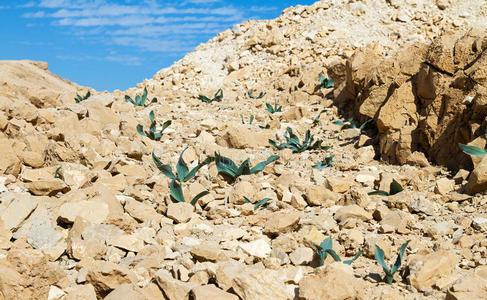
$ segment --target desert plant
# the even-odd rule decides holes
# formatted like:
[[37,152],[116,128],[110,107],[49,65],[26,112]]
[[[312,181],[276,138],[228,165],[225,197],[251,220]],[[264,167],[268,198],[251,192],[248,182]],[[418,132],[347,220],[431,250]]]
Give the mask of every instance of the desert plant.
[[[187,148],[186,148],[181,152],[176,168],[177,172],[174,174],[170,165],[163,164],[156,156],[153,151],[152,156],[154,162],[157,167],[161,172],[172,180],[170,184],[170,195],[175,201],[180,202],[185,202],[183,192],[180,183],[186,182],[195,176],[197,171],[203,166],[208,164],[215,159],[211,157],[206,158],[203,162],[200,163],[190,171],[187,165],[183,159],[183,155]],[[208,191],[203,191],[195,196],[190,202],[194,206],[198,200],[209,193]]]
[[[249,123],[247,124],[251,125],[253,123],[254,119],[254,115],[251,115],[249,118]],[[244,119],[243,115],[239,115],[241,116],[241,120],[242,124],[246,124],[245,120]]]
[[154,140],[159,141],[162,136],[163,131],[170,125],[171,125],[172,121],[170,120],[167,121],[163,123],[160,131],[156,133],[156,123],[153,110],[149,113],[149,117],[151,121],[151,123],[150,128],[148,132],[144,132],[143,127],[143,125],[139,124],[138,124],[136,128],[138,133],[151,139]]
[[320,88],[330,88],[334,87],[334,82],[332,78],[331,77],[329,78],[324,77],[324,75],[320,73],[319,76],[318,74],[320,84]]
[[176,174],[174,174],[171,166],[166,164],[162,164],[162,163],[156,156],[153,151],[152,156],[153,160],[158,169],[165,175],[171,179],[181,182],[186,182],[195,177],[197,171],[203,166],[208,164],[215,159],[212,157],[207,157],[204,161],[200,163],[190,171],[187,165],[183,159],[183,155],[187,148],[185,148],[181,153],[178,161],[176,167]]
[[222,101],[223,97],[223,93],[222,89],[218,89],[214,95],[212,99],[209,98],[203,95],[199,95],[198,98],[202,101],[209,104],[215,101],[218,102]]
[[281,112],[282,110],[282,105],[278,106],[277,103],[274,103],[274,106],[270,105],[272,104],[266,103],[266,107],[268,112],[272,114],[276,113],[277,112]]
[[260,92],[258,96],[254,96],[251,91],[248,91],[248,96],[252,99],[260,99],[264,97],[266,93],[264,92]]
[[312,168],[320,170],[324,169],[330,166],[331,166],[333,158],[336,155],[332,154],[329,154],[331,155],[326,156],[324,161],[320,161],[315,165]]
[[[319,258],[319,266],[323,266],[325,259],[329,253],[336,262],[340,262],[342,261],[335,251],[332,248],[332,241],[331,237],[329,237],[324,240],[321,243],[318,247],[317,254]],[[354,261],[362,254],[359,250],[352,259],[348,260],[344,260],[343,263],[349,265]]]
[[[265,198],[259,201],[254,204],[254,211],[255,211],[261,206],[265,204],[270,200],[272,199],[270,198]],[[252,203],[248,198],[244,196],[244,201],[247,203]]]
[[147,90],[145,87],[142,96],[138,95],[137,94],[134,101],[130,96],[126,95],[125,96],[125,101],[128,102],[132,103],[134,106],[138,106],[147,107],[151,104],[157,102],[157,98],[155,97],[146,105],[145,103],[147,99]]
[[307,130],[305,134],[305,138],[301,144],[298,137],[295,135],[290,127],[287,127],[286,132],[284,135],[286,142],[279,145],[274,141],[269,139],[268,141],[270,145],[274,147],[279,150],[287,149],[291,149],[293,153],[298,153],[303,152],[307,150],[327,150],[331,147],[327,146],[322,146],[323,141],[319,140],[315,141],[314,136],[310,134],[310,130]]
[[468,155],[473,156],[482,157],[487,154],[487,150],[475,146],[467,145],[459,143],[458,145],[463,152]]
[[259,163],[252,168],[250,168],[250,158],[246,160],[239,166],[238,166],[229,158],[222,156],[215,152],[215,161],[217,168],[218,172],[229,177],[233,182],[237,178],[242,175],[248,175],[257,173],[263,170],[269,164],[279,159],[279,155],[272,155],[266,160]]
[[61,169],[61,166],[60,166],[55,170],[54,177],[55,178],[60,178],[60,174],[59,173]]
[[83,101],[88,99],[91,95],[91,92],[89,91],[84,95],[86,96],[81,96],[77,93],[76,92],[76,97],[74,99],[76,103],[79,103]]
[[390,196],[394,195],[404,190],[403,189],[403,188],[394,178],[390,185],[389,190],[389,192],[384,191],[380,190],[373,191],[368,193],[368,195],[373,195]]
[[270,125],[268,124],[264,125],[266,126],[260,125],[259,124],[259,128],[264,129],[269,129],[270,127]]
[[408,241],[401,245],[399,253],[393,266],[390,268],[386,265],[385,260],[385,256],[384,252],[379,246],[375,245],[375,255],[374,255],[376,260],[383,269],[386,275],[384,279],[388,284],[392,284],[393,278],[393,276],[398,269],[400,268],[403,255],[407,246],[410,241]]
[[[177,181],[173,179],[170,184],[170,195],[175,201],[180,202],[186,202],[183,193],[181,186]],[[209,194],[209,191],[203,191],[195,196],[190,202],[190,204],[195,205],[199,199]]]
[[327,110],[321,110],[319,113],[314,119],[312,124],[313,126],[317,126],[319,123],[320,118],[322,113],[326,111]]
[[373,121],[373,119],[370,119],[364,122],[360,125],[358,126],[353,122],[353,118],[349,118],[348,121],[345,122],[341,120],[339,120],[332,122],[333,124],[338,125],[342,125],[342,129],[353,128],[357,128],[361,131],[364,129],[367,124]]

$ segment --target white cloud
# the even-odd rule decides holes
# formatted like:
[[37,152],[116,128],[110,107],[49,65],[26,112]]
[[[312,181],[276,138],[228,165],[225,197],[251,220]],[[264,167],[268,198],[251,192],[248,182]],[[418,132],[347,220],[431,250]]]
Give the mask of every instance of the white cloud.
[[[156,52],[162,52],[166,55],[191,51],[201,42],[202,37],[210,37],[247,19],[246,15],[259,9],[254,7],[243,10],[224,3],[220,0],[185,0],[181,1],[173,0],[126,0],[118,3],[113,0],[37,0],[26,4],[33,5],[28,12],[24,14],[24,18],[50,20],[50,24],[61,28],[66,34],[70,34],[81,40],[108,45],[129,47],[133,50]],[[119,53],[99,56],[105,60],[122,63],[128,65],[138,65],[143,63],[139,57]],[[80,59],[100,59],[89,56]],[[71,57],[59,57],[63,59],[76,59]]]

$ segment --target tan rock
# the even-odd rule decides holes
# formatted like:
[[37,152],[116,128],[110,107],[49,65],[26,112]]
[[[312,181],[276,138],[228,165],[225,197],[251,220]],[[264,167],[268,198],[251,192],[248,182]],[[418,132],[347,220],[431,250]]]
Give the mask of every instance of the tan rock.
[[271,249],[268,243],[263,239],[259,239],[248,243],[241,243],[239,246],[240,248],[250,255],[253,256],[261,258],[265,258],[271,253]]
[[165,296],[170,300],[180,300],[189,299],[189,295],[191,290],[197,286],[197,283],[187,282],[183,282],[175,279],[166,271],[161,269],[155,274],[155,278],[157,283],[162,291],[163,291]]
[[302,248],[298,248],[291,253],[290,252],[289,258],[293,264],[297,266],[309,264],[313,259],[314,255],[314,251],[310,248],[304,247],[300,247]]
[[59,215],[58,219],[63,222],[69,223],[73,223],[76,217],[80,217],[92,223],[101,223],[107,219],[109,215],[109,205],[103,201],[93,200],[82,200],[84,201],[73,202],[69,202],[62,205],[59,210]]
[[199,245],[194,246],[190,251],[194,258],[195,258],[199,261],[206,261],[219,262],[224,261],[229,259],[223,250],[220,249],[217,243],[209,242],[204,242]]
[[226,291],[230,289],[233,285],[233,281],[236,276],[244,272],[245,265],[241,262],[233,260],[229,260],[231,261],[227,261],[219,263],[218,264],[215,274],[216,280],[219,287]]
[[306,200],[310,206],[311,205],[319,206],[321,205],[325,202],[329,200],[333,201],[334,202],[338,200],[337,194],[333,192],[327,188],[322,186],[310,186],[306,188]]
[[451,286],[447,293],[445,300],[459,300],[482,299],[487,299],[487,280],[481,276],[475,275],[470,275],[465,277],[461,278]]
[[334,218],[339,222],[346,221],[344,220],[355,218],[355,219],[359,219],[365,221],[371,220],[372,219],[372,215],[359,206],[357,205],[350,205],[341,208],[335,213]]
[[31,182],[26,184],[27,189],[34,195],[43,196],[52,196],[60,192],[68,192],[69,188],[62,180],[54,178],[50,180],[44,180]]
[[243,300],[273,299],[280,300],[278,299],[286,300],[288,299],[285,286],[277,271],[265,269],[259,270],[251,269],[236,276],[233,281],[233,288],[238,296]]
[[87,282],[93,285],[95,289],[96,293],[98,297],[104,297],[110,293],[113,290],[125,283],[136,283],[137,279],[136,275],[125,265],[118,265],[110,262],[104,261],[94,261],[89,267],[88,273],[86,277]]
[[226,130],[223,134],[221,138],[217,139],[217,142],[219,145],[231,148],[242,149],[250,148],[254,149],[259,147],[268,145],[268,140],[273,138],[272,134],[268,132],[264,131],[256,131],[250,130],[247,126],[239,124],[231,124]]
[[89,284],[84,284],[86,285],[78,285],[69,287],[66,291],[67,293],[65,300],[96,300],[96,294],[93,285]]
[[350,187],[351,185],[350,181],[344,178],[336,177],[330,177],[325,180],[326,187],[332,191],[338,193],[343,193],[347,191]]
[[452,191],[454,187],[454,181],[447,178],[441,178],[436,181],[435,189],[435,193],[443,195],[446,195]]
[[418,290],[425,290],[433,286],[440,279],[450,276],[457,264],[458,260],[457,256],[451,252],[441,251],[425,255],[419,255],[411,256],[409,259],[408,265],[410,272],[408,279],[411,284]]
[[136,252],[136,253],[141,251],[143,249],[144,245],[144,241],[139,237],[133,234],[131,235],[126,234],[122,234],[114,237],[110,239],[110,242],[113,246],[124,249],[128,251]]
[[299,282],[299,299],[311,300],[320,299],[356,299],[363,285],[361,281],[354,276],[353,270],[351,267],[340,262],[336,262],[326,266],[325,269],[318,274],[306,276]]
[[20,173],[21,161],[17,156],[15,151],[13,147],[13,142],[6,138],[0,138],[0,149],[2,149],[2,154],[0,158],[0,174],[11,174],[16,176]]
[[481,161],[472,172],[469,177],[468,182],[466,186],[466,191],[470,194],[474,194],[483,191],[487,189],[487,155],[483,157]]
[[178,223],[184,223],[190,220],[193,215],[194,207],[189,203],[183,202],[179,202],[177,203],[170,203],[168,206],[167,213],[167,217],[172,219]]
[[266,233],[275,235],[285,233],[295,229],[299,222],[301,218],[301,213],[293,210],[287,210],[285,211],[280,211],[272,214],[265,224],[264,229]]
[[0,207],[0,217],[3,221],[6,228],[10,230],[18,228],[21,224],[32,212],[37,207],[38,203],[38,198],[33,197],[27,194],[21,194],[14,193],[6,195],[4,194],[2,197],[2,204]]
[[191,294],[194,300],[239,300],[238,296],[229,293],[222,290],[218,288],[214,285],[210,284],[211,285],[204,285],[196,287],[191,290]]
[[107,295],[104,299],[109,300],[145,300],[147,299],[145,295],[137,288],[130,284],[124,283],[119,286]]
[[34,168],[41,168],[44,163],[45,156],[42,154],[37,152],[31,151],[25,151],[23,152],[22,152],[21,156],[23,163]]

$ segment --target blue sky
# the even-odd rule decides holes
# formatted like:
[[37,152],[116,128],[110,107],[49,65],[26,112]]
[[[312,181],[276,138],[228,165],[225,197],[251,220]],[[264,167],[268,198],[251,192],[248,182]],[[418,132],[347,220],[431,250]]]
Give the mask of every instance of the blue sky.
[[170,65],[181,58],[201,43],[210,39],[218,33],[248,19],[269,19],[278,17],[285,8],[291,6],[312,4],[316,0],[273,0],[267,1],[183,0],[179,1],[145,0],[141,1],[127,0],[0,0],[0,32],[2,39],[0,50],[0,60],[24,59],[47,61],[51,72],[81,85],[89,86],[101,91],[118,89],[123,90],[134,86],[146,78],[150,78],[159,70]]

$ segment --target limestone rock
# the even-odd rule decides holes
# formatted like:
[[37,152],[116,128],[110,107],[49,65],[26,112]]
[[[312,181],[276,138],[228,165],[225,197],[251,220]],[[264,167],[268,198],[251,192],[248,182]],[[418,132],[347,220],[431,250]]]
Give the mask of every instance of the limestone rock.
[[299,298],[308,300],[321,299],[356,299],[363,284],[359,279],[355,278],[352,267],[339,262],[335,262],[326,266],[325,269],[318,274],[306,276],[299,282]]
[[189,299],[190,292],[197,284],[189,282],[188,283],[177,280],[172,277],[167,271],[163,270],[159,270],[155,275],[156,282],[164,293],[165,296],[170,300],[180,300]]
[[295,229],[298,223],[301,218],[301,214],[293,210],[288,210],[284,211],[280,211],[272,214],[265,224],[264,231],[269,234],[273,234],[275,235],[285,233]]
[[191,294],[194,300],[238,300],[238,296],[229,293],[222,290],[218,288],[214,285],[210,284],[211,285],[205,285],[196,287],[191,290]]
[[424,290],[430,288],[439,280],[448,276],[452,273],[457,264],[458,260],[457,256],[451,252],[440,251],[425,255],[416,255],[409,258],[408,266],[410,271],[408,279],[413,286],[419,290]]
[[188,221],[193,215],[194,208],[191,204],[184,202],[180,202],[176,203],[170,203],[168,206],[167,213],[167,217],[168,217],[174,220],[178,223],[184,223]]
[[82,200],[84,201],[73,202],[69,202],[62,205],[59,210],[59,215],[58,219],[63,222],[73,223],[76,217],[80,217],[92,223],[101,223],[106,220],[109,214],[109,205],[103,201],[93,200]]
[[288,298],[286,293],[285,284],[279,276],[277,271],[264,269],[262,270],[251,270],[238,274],[234,279],[234,283],[233,288],[238,296],[243,300],[273,299],[280,300],[278,299],[287,300]]
[[372,215],[359,206],[357,205],[348,205],[350,206],[345,206],[341,208],[335,213],[334,218],[339,222],[349,219],[353,218],[358,219],[365,221],[371,220],[372,219]]
[[266,257],[271,253],[271,249],[268,243],[263,239],[259,239],[248,243],[243,243],[239,245],[240,248],[250,255],[253,256],[261,258],[265,258]]
[[87,282],[93,285],[96,291],[97,297],[104,297],[112,291],[121,285],[125,283],[136,283],[137,279],[136,275],[126,266],[122,265],[118,265],[110,262],[104,261],[94,261],[89,267],[88,273],[86,277]]

